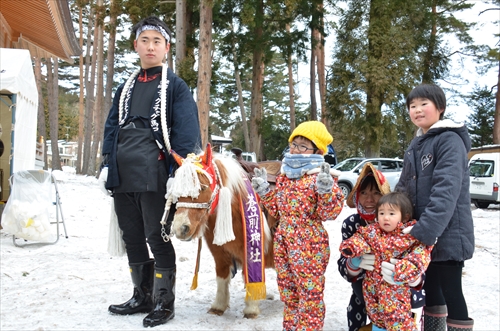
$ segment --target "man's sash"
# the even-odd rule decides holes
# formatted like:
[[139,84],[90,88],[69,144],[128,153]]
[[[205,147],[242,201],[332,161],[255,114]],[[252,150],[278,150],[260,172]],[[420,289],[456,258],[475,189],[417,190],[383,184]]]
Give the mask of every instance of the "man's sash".
[[246,201],[240,201],[241,206],[244,237],[245,259],[243,267],[243,271],[245,279],[246,289],[246,296],[245,300],[258,300],[265,299],[266,295],[265,278],[264,247],[263,216],[258,201],[257,197],[252,187],[250,180],[245,175],[245,183],[248,194]]

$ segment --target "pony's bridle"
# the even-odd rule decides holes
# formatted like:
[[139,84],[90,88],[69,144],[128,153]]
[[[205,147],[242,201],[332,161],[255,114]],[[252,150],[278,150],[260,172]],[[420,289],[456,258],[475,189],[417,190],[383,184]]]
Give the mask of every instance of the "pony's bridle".
[[211,178],[210,185],[211,191],[212,189],[212,194],[209,201],[204,203],[196,202],[176,202],[176,208],[206,209],[210,212],[210,214],[214,212],[215,208],[217,207],[218,199],[219,194],[221,185],[221,179],[219,171],[214,161],[212,161],[211,166],[203,167],[204,173],[208,174]]
[[[221,206],[222,210],[217,213],[216,222],[217,226],[214,232],[216,241],[224,243],[234,239],[231,223],[227,224],[227,220],[231,218],[231,192],[230,188],[224,186],[220,172],[215,161],[212,157],[211,145],[207,143],[207,148],[203,154],[196,155],[190,152],[185,159],[172,150],[170,154],[180,167],[175,172],[175,180],[172,185],[171,189],[167,189],[165,209],[163,216],[160,222],[162,226],[161,235],[166,243],[169,239],[169,235],[166,231],[166,225],[169,212],[172,203],[175,203],[177,208],[205,209],[208,214],[214,214],[220,200],[222,200]],[[179,202],[178,199],[182,197],[191,197],[193,200],[198,198],[202,187],[199,178],[199,174],[205,175],[210,182],[211,196],[208,202]],[[192,180],[193,186],[189,185]]]
[[[197,166],[196,172],[201,172],[207,176],[210,182],[210,188],[212,192],[209,202],[176,202],[176,208],[201,209],[205,209],[209,214],[213,213],[218,203],[220,190],[222,183],[220,173],[217,166],[213,160],[207,164],[196,160],[194,154],[189,161]],[[172,203],[175,201],[171,193],[172,192],[167,192],[166,198],[167,198],[165,209],[162,219],[160,222],[162,226],[161,235],[164,241],[168,242],[173,235],[166,232],[166,222]],[[197,175],[193,173],[193,177]]]

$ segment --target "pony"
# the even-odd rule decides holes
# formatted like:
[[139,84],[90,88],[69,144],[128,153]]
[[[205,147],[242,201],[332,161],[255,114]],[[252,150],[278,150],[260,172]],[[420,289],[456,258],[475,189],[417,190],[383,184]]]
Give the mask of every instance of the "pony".
[[248,244],[248,230],[245,226],[245,210],[249,203],[259,201],[249,183],[248,175],[235,159],[219,155],[213,155],[209,143],[204,153],[198,155],[190,154],[184,159],[173,151],[170,151],[179,165],[175,173],[175,179],[170,191],[170,199],[177,205],[171,227],[171,235],[175,235],[179,240],[189,241],[196,238],[204,238],[215,262],[217,289],[216,295],[208,313],[221,316],[228,307],[230,297],[229,286],[235,264],[243,268],[247,293],[243,312],[245,318],[256,318],[260,313],[258,301],[265,298],[265,284],[257,283],[261,290],[255,288],[255,284],[249,282],[248,276],[254,273],[245,269],[245,265],[252,257],[261,259],[260,267],[264,273],[264,268],[274,268],[271,228],[275,226],[276,220],[271,217],[265,218],[258,205],[252,207],[261,214],[261,232],[252,234],[252,238],[260,238],[261,248],[250,252]]

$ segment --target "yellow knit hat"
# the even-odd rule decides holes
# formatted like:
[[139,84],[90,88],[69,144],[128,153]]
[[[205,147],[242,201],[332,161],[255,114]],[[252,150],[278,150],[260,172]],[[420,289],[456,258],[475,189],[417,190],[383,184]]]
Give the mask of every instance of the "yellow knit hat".
[[312,141],[316,147],[320,150],[325,154],[327,153],[327,147],[333,140],[333,138],[328,131],[325,125],[318,121],[306,121],[297,126],[290,136],[289,141],[291,143],[296,136],[301,136],[306,138]]

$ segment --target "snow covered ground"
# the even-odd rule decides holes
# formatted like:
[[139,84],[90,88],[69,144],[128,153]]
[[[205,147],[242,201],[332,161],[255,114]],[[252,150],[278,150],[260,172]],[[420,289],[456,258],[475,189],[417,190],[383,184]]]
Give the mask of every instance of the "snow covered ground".
[[[69,238],[61,237],[58,243],[51,245],[34,244],[20,248],[13,245],[12,236],[0,230],[1,255],[0,264],[0,330],[141,330],[144,314],[125,316],[110,315],[107,309],[110,304],[121,303],[129,299],[133,291],[126,257],[113,257],[106,253],[110,211],[110,198],[101,193],[95,178],[59,172],[56,175],[62,203],[62,208]],[[230,307],[222,317],[206,314],[215,295],[215,273],[213,260],[205,244],[203,249],[197,290],[190,290],[196,258],[197,242],[182,242],[173,238],[177,256],[176,317],[166,325],[156,326],[156,330],[281,330],[283,304],[279,300],[274,270],[266,271],[267,291],[274,299],[260,302],[261,315],[253,320],[243,319],[244,293],[241,271],[232,279]],[[474,330],[500,330],[499,249],[500,207],[492,205],[488,210],[475,209],[472,205],[475,225],[476,247],[474,258],[466,262],[463,274],[463,286],[471,317],[475,320]],[[337,220],[324,223],[329,233],[332,254],[328,268],[325,294],[326,310],[325,330],[347,330],[345,313],[351,290],[349,284],[340,277],[336,265],[342,220],[356,211],[346,206]]]

